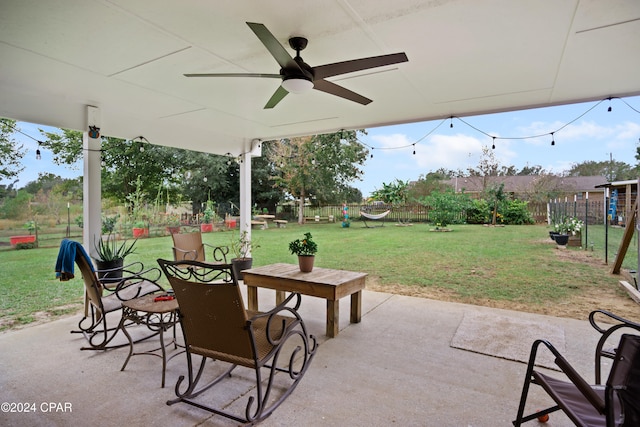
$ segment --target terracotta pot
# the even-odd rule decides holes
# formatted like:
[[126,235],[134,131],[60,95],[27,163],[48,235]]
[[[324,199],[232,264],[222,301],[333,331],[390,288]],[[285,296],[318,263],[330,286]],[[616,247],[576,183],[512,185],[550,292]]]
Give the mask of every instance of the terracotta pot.
[[134,238],[147,237],[149,236],[149,229],[147,228],[139,228],[135,227],[133,228],[132,229],[132,233]]
[[315,256],[313,255],[299,255],[298,258],[300,271],[303,272],[311,272],[313,268]]

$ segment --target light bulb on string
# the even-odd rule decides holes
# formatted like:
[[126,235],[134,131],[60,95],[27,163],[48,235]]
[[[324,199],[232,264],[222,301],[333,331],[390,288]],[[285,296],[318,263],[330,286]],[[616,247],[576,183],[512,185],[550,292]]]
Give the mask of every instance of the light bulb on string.
[[413,155],[417,154],[416,153],[415,147],[415,143],[411,145],[413,145]]
[[36,152],[36,159],[39,160],[41,159],[41,153],[39,149],[37,149]]
[[455,127],[453,125],[453,121],[452,123],[453,116],[451,116],[450,119],[450,128],[451,128]]
[[551,132],[552,142],[551,140],[551,145],[553,146],[555,145],[554,132]]
[[491,137],[493,138],[492,149],[495,149],[495,141],[496,137]]

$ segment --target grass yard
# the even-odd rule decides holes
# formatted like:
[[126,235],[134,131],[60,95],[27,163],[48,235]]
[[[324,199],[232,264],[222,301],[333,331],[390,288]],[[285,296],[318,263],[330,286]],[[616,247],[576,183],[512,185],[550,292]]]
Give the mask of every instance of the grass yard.
[[[357,221],[349,228],[343,228],[338,224],[312,224],[301,226],[289,223],[287,227],[252,231],[254,242],[260,246],[253,253],[254,267],[279,262],[297,263],[296,258],[288,252],[288,243],[310,230],[319,247],[315,266],[368,272],[367,289],[401,294],[585,319],[592,308],[606,308],[632,318],[639,318],[640,310],[618,286],[619,276],[609,275],[610,267],[603,262],[604,231],[602,226],[589,226],[589,242],[593,242],[594,251],[577,248],[558,249],[548,236],[548,228],[543,226],[524,226],[488,227],[476,225],[455,225],[452,232],[431,232],[431,226],[423,224],[401,227],[387,223],[384,227],[365,228]],[[55,280],[54,268],[58,247],[27,250],[0,250],[0,330],[79,311],[82,305],[83,284],[80,277],[65,283]],[[156,266],[156,258],[171,258],[171,237],[158,237],[138,240],[136,253],[126,261],[141,261],[148,267]],[[215,232],[202,235],[204,242],[215,245],[229,244],[232,232]],[[610,229],[609,265],[613,262],[623,229]],[[636,269],[637,243],[634,239],[624,264],[626,268]]]

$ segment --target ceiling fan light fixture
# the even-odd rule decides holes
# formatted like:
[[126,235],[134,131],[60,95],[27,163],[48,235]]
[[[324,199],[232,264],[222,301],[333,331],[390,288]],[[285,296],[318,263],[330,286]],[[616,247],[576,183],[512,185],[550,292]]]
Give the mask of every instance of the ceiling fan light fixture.
[[281,86],[288,92],[298,94],[305,93],[309,91],[314,88],[313,82],[307,79],[296,77],[283,80]]

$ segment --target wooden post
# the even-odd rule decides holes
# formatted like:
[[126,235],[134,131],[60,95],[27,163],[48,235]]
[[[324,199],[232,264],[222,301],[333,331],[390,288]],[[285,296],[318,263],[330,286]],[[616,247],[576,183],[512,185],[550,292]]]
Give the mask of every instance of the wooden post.
[[633,236],[635,230],[638,204],[638,200],[636,200],[633,206],[633,209],[630,217],[626,224],[625,229],[616,258],[613,265],[611,272],[613,274],[619,274],[625,256],[628,248]]

